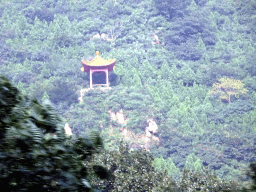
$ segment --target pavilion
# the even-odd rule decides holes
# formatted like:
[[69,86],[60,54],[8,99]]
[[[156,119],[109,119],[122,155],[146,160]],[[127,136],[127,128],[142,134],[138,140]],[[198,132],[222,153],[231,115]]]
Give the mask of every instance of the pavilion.
[[90,76],[90,88],[93,88],[93,86],[104,86],[109,87],[109,72],[113,70],[115,68],[114,64],[115,66],[116,59],[110,59],[106,60],[99,56],[99,51],[96,51],[96,57],[95,57],[91,60],[87,60],[81,59],[83,67],[82,66],[81,71],[86,72],[88,72]]

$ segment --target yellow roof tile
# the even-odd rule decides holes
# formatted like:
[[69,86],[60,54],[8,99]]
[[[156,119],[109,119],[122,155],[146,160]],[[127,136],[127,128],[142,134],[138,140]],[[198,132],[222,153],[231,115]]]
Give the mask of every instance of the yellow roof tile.
[[92,60],[88,61],[90,60],[86,60],[82,59],[82,63],[86,64],[84,65],[93,66],[106,66],[112,64],[117,60],[115,59],[110,59],[106,60],[104,59],[100,56],[99,55],[99,51],[96,51],[96,57]]

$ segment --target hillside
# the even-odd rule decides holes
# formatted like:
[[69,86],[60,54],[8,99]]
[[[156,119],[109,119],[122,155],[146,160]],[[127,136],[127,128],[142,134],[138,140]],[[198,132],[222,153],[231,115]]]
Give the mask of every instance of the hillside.
[[[256,3],[252,0],[239,1],[227,0],[185,0],[181,1],[151,0],[92,0],[88,1],[48,0],[43,1],[37,0],[2,0],[0,4],[0,73],[12,81],[23,94],[41,101],[49,98],[63,122],[68,123],[74,135],[86,137],[91,130],[100,131],[106,150],[117,150],[120,138],[124,138],[135,151],[144,147],[154,156],[156,165],[161,171],[160,164],[171,164],[172,168],[167,168],[169,174],[179,179],[184,168],[200,171],[205,167],[215,171],[220,178],[227,180],[233,180],[247,186],[250,178],[245,173],[251,163],[256,161],[256,72],[255,61]],[[117,58],[116,67],[110,75],[110,89],[104,90],[97,89],[89,90],[89,75],[80,71],[82,58],[87,59],[95,56],[97,50],[104,59]],[[86,90],[81,96],[82,89]]]

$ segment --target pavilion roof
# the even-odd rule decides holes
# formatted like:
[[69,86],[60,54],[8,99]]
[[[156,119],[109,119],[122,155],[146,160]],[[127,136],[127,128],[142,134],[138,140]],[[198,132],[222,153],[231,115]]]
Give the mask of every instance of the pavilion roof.
[[85,65],[90,66],[107,66],[112,64],[116,62],[116,59],[110,59],[106,60],[104,59],[100,56],[99,55],[99,51],[96,51],[96,56],[93,58],[95,59],[89,60],[82,59],[82,63]]

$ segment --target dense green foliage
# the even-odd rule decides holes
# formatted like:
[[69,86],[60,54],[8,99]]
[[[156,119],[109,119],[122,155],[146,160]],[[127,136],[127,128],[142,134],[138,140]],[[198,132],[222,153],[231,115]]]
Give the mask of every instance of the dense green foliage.
[[[228,183],[218,178],[215,173],[211,173],[207,169],[202,169],[200,173],[194,172],[194,170],[189,170],[185,169],[182,174],[181,180],[176,179],[176,181],[168,174],[171,167],[168,167],[170,160],[167,166],[160,172],[156,171],[153,165],[153,156],[149,153],[144,150],[136,151],[130,151],[127,143],[126,145],[125,145],[121,140],[118,151],[114,152],[108,152],[104,150],[104,152],[98,156],[95,157],[92,162],[94,164],[96,163],[106,167],[115,177],[115,179],[100,182],[97,177],[93,177],[92,182],[94,186],[104,190],[102,191],[173,191],[193,191],[197,190],[204,191],[235,191],[239,190],[239,186],[235,183],[230,182]],[[87,163],[88,167],[94,167]]]
[[[32,101],[22,95],[19,90],[15,87],[6,79],[2,77],[0,79],[0,127],[1,133],[0,140],[1,144],[0,153],[0,183],[5,191],[34,191],[38,190],[43,191],[93,191],[87,180],[88,171],[83,164],[84,161],[90,159],[93,154],[99,152],[99,148],[103,145],[101,138],[96,133],[92,133],[90,139],[80,138],[76,138],[76,141],[70,138],[66,138],[59,118],[55,113],[47,99],[41,106],[36,100]],[[97,166],[106,172],[101,171],[100,173],[95,169],[90,173],[95,173],[103,178],[108,177],[108,172],[101,166]]]
[[[117,151],[99,151],[103,144],[101,139],[95,132],[90,134],[90,139],[65,137],[63,128],[60,125],[61,121],[52,108],[48,100],[45,100],[41,106],[36,100],[31,101],[28,97],[22,95],[19,90],[10,83],[8,79],[1,77],[0,85],[1,95],[0,105],[1,109],[1,117],[0,121],[1,135],[0,163],[1,167],[1,184],[7,191],[33,191],[37,190],[46,191],[153,191],[190,191],[198,190],[203,191],[207,190],[214,191],[235,191],[239,190],[239,186],[234,182],[227,183],[205,169],[201,165],[198,158],[193,154],[189,156],[180,182],[175,180],[169,175],[174,175],[175,166],[170,158],[165,165],[163,158],[156,158],[153,166],[153,155],[144,150],[136,151],[130,151],[128,144],[124,144],[122,140]],[[252,179],[255,180],[255,170],[253,163],[250,168],[253,172]],[[255,188],[255,181],[252,188]]]
[[[151,118],[155,120],[158,126],[158,132],[154,134],[160,139],[160,143],[150,143],[150,151],[155,159],[156,170],[165,170],[175,178],[181,178],[184,168],[190,168],[198,174],[207,166],[215,171],[216,175],[222,179],[236,181],[242,185],[249,185],[249,177],[245,173],[250,164],[256,161],[255,149],[256,143],[256,69],[255,65],[256,19],[255,13],[256,5],[254,0],[235,1],[235,0],[92,0],[85,1],[77,0],[42,0],[1,0],[0,5],[0,73],[10,79],[23,94],[39,101],[50,99],[62,121],[69,124],[75,136],[87,137],[91,130],[100,131],[106,150],[117,150],[118,140],[122,137],[120,133],[125,127],[137,135],[142,134],[148,125],[147,120]],[[116,68],[110,75],[111,90],[104,92],[100,90],[91,90],[85,93],[83,103],[79,103],[80,89],[89,86],[89,75],[80,71],[81,59],[93,57],[97,50],[103,58],[117,58]],[[231,96],[229,101],[207,96],[218,80],[225,77],[241,81],[248,92],[238,97]],[[121,125],[111,119],[108,111],[117,112],[122,109],[127,120],[127,125]],[[93,38],[97,33],[106,34],[109,40]],[[135,138],[128,145],[139,147]]]

